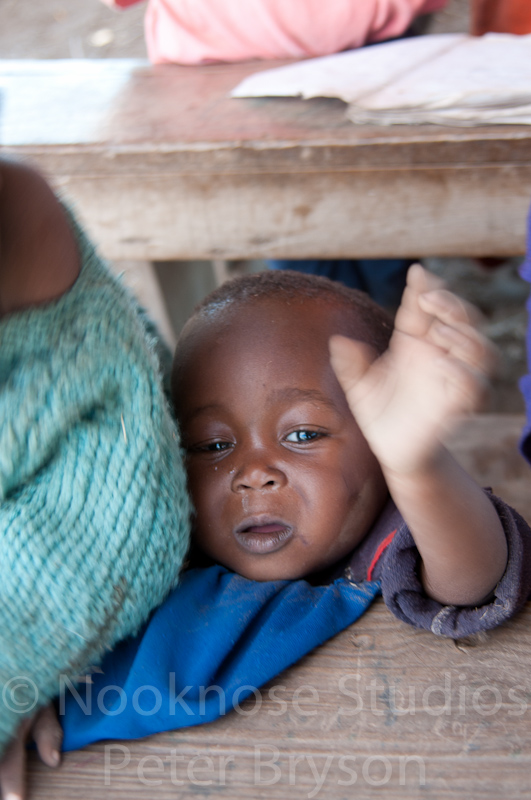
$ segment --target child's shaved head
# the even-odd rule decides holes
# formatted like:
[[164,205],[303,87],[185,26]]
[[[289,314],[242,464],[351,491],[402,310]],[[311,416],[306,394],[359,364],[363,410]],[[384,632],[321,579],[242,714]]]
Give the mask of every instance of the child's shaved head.
[[388,313],[375,303],[365,293],[324,277],[285,270],[273,270],[255,274],[246,275],[224,283],[196,306],[192,319],[197,315],[206,314],[210,315],[227,308],[232,304],[242,304],[263,298],[277,298],[287,303],[300,302],[312,300],[343,306],[351,320],[352,330],[351,334],[371,345],[380,354],[387,348],[393,327],[393,322]]

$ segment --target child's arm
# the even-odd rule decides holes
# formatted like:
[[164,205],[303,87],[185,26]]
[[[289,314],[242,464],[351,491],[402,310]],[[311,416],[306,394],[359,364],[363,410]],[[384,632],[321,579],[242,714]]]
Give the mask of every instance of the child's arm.
[[345,392],[351,409],[371,448],[379,460],[392,497],[409,527],[422,558],[421,576],[427,594],[445,605],[477,605],[488,597],[504,573],[507,559],[507,543],[498,515],[484,492],[458,464],[442,444],[443,435],[459,416],[474,409],[481,398],[493,359],[492,348],[473,326],[471,308],[441,287],[442,283],[415,264],[408,273],[408,284],[397,317],[389,350],[374,362],[366,346],[341,337],[331,339],[332,365]]
[[79,273],[79,258],[75,242],[62,207],[42,177],[33,170],[20,164],[0,158],[0,317],[33,305],[39,305],[62,295],[75,281]]

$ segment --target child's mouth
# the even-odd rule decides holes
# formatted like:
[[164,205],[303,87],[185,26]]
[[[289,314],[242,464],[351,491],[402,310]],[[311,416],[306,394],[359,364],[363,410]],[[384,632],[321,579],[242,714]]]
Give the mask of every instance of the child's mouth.
[[293,535],[293,529],[285,523],[276,521],[272,522],[257,522],[254,525],[250,520],[251,524],[246,523],[245,526],[240,526],[234,533],[235,537],[238,542],[247,552],[255,554],[265,554],[277,551],[285,545]]

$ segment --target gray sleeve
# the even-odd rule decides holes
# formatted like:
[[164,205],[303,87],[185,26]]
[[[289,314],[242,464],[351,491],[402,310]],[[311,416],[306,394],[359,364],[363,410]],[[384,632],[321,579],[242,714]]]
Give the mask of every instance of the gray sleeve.
[[524,519],[514,510],[497,497],[487,492],[500,517],[508,542],[508,564],[504,574],[494,591],[492,600],[478,607],[462,606],[445,606],[427,596],[424,591],[419,576],[420,555],[410,532],[405,524],[401,526],[385,553],[381,576],[383,598],[390,610],[400,619],[416,627],[427,629],[438,635],[459,638],[496,627],[512,617],[522,608],[531,592],[531,529]]

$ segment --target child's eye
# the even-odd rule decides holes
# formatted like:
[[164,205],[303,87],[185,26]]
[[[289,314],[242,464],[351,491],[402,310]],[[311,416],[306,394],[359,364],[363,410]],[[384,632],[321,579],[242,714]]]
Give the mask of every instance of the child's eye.
[[318,431],[306,430],[297,430],[289,434],[285,437],[286,441],[299,444],[305,444],[312,441],[322,437],[324,434]]
[[232,447],[232,443],[227,441],[211,441],[209,442],[201,443],[188,448],[190,452],[214,453],[215,454],[220,453]]

